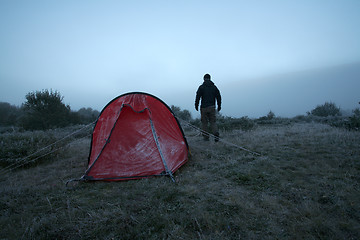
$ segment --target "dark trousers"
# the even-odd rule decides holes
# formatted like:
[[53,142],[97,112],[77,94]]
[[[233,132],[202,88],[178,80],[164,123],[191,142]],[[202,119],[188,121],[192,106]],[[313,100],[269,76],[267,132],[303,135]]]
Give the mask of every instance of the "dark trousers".
[[[201,117],[202,129],[205,133],[203,133],[203,136],[205,140],[208,140],[209,139],[209,135],[207,134],[206,133],[210,133],[216,136],[219,136],[218,128],[216,124],[216,110],[214,106],[210,106],[212,107],[201,108]],[[210,132],[209,129],[209,124],[210,126]]]

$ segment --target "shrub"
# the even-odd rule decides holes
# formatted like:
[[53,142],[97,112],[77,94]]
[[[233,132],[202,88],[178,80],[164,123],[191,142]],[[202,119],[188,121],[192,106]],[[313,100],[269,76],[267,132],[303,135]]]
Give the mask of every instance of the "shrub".
[[[19,164],[22,164],[21,160],[26,157],[30,155],[52,143],[56,141],[56,139],[52,133],[39,131],[31,132],[5,134],[0,134],[0,157],[1,155],[0,164],[2,166],[12,165],[15,163],[19,162]],[[33,159],[39,156],[39,155],[32,156]],[[45,153],[44,152],[40,152],[40,155]]]
[[272,124],[275,122],[271,121],[275,118],[275,114],[270,110],[268,114],[265,116],[261,117],[257,119],[257,123],[262,124]]
[[63,98],[58,91],[53,92],[52,90],[44,90],[42,91],[31,92],[26,95],[26,101],[23,105],[24,116],[21,121],[22,126],[26,129],[31,130],[42,130],[59,127],[63,127],[69,125],[71,122],[71,115],[70,106],[66,105],[62,102]]
[[[251,119],[246,116],[239,118],[225,117],[220,114],[218,114],[216,123],[219,129],[224,131],[228,131],[236,129],[246,130],[250,130],[254,128],[255,126],[255,122]],[[202,127],[201,118],[197,118],[189,122],[193,125],[199,128],[201,128]]]
[[255,124],[255,122],[246,116],[240,118],[224,117],[220,115],[219,114],[218,121],[218,126],[220,129],[227,130],[239,129],[244,130],[250,130],[254,128]]
[[0,134],[0,166],[4,167],[9,166],[25,166],[27,167],[39,164],[44,161],[52,159],[60,153],[62,153],[65,146],[76,139],[87,137],[92,133],[92,128],[81,125],[77,125],[59,129],[55,129],[43,131],[31,131],[15,132],[9,133],[7,132]]
[[20,108],[17,107],[9,104],[10,103],[4,102],[0,102],[0,126],[14,126],[21,114]]
[[314,108],[311,112],[312,115],[317,116],[323,117],[334,116],[341,116],[340,108],[338,107],[333,103],[325,102],[326,103],[322,105],[318,105],[315,109]]
[[353,117],[352,115],[349,119],[349,127],[350,129],[354,129],[359,130],[360,128],[360,109],[358,108],[354,110],[353,111]]
[[196,118],[196,119],[190,121],[191,124],[199,128],[201,128],[202,124],[201,126],[201,119],[200,118]]
[[291,123],[291,119],[287,118],[276,117],[276,116],[272,111],[268,111],[270,112],[265,116],[261,117],[257,119],[255,119],[255,123],[261,125],[269,125],[273,124],[282,125],[286,125]]
[[80,108],[76,113],[76,114],[78,118],[79,123],[84,123],[82,124],[90,123],[96,120],[99,115],[99,111],[95,110],[94,110],[91,108]]
[[308,116],[302,115],[298,115],[294,117],[291,119],[291,120],[296,123],[300,122],[304,122],[308,123],[312,121],[310,117],[309,118],[309,114]]
[[171,105],[171,109],[175,115],[177,117],[188,122],[192,120],[192,118],[191,114],[188,110],[184,109],[186,110],[181,110],[181,108],[173,105]]

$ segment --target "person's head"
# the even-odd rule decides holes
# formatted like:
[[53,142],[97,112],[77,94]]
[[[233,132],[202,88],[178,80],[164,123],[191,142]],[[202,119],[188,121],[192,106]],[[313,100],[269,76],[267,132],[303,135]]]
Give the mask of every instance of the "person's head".
[[204,81],[208,80],[212,79],[211,78],[210,74],[205,74],[204,77]]

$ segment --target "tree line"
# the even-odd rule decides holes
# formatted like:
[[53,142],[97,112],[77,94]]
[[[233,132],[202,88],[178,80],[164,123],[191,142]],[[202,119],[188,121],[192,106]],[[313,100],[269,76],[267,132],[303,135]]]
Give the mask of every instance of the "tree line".
[[[69,105],[63,103],[63,97],[59,91],[46,90],[30,92],[25,96],[26,100],[20,107],[15,106],[5,102],[0,102],[0,126],[14,126],[22,128],[25,130],[41,130],[65,127],[70,125],[87,124],[96,120],[100,112],[91,108],[82,108],[77,111],[72,111]],[[341,122],[334,125],[345,125],[352,129],[360,129],[360,109],[354,109],[352,117],[342,118],[341,109],[331,102],[325,102],[325,104],[319,105],[307,113],[308,116],[299,116],[294,118],[300,119],[301,117],[307,120],[323,121],[324,118],[333,117],[339,122],[337,118],[341,118]],[[220,114],[218,116],[218,123],[221,125],[238,125],[239,120],[246,128],[251,128],[255,123],[271,123],[279,120],[271,110],[267,115],[251,121],[248,117],[243,117],[239,119],[235,119],[230,117],[225,117]],[[200,125],[198,118],[194,120],[188,110],[183,110],[179,107],[172,105],[171,109],[178,118]],[[317,117],[322,119],[312,118]]]
[[99,111],[88,108],[82,108],[77,111],[72,111],[69,105],[63,104],[63,96],[57,91],[47,90],[30,92],[25,96],[26,100],[20,107],[18,107],[6,102],[0,102],[0,126],[16,126],[28,130],[42,130],[54,128],[59,128],[71,125],[91,123],[96,120],[99,114]]

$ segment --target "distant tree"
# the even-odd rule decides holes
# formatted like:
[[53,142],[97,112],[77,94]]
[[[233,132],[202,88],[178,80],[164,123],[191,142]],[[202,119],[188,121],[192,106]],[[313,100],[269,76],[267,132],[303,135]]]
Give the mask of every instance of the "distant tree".
[[265,116],[259,118],[258,120],[262,121],[267,120],[272,120],[275,116],[275,114],[270,110],[268,114]]
[[177,106],[173,105],[170,106],[171,109],[175,114],[181,111],[181,108]]
[[171,109],[175,115],[177,117],[183,120],[188,121],[192,120],[192,118],[191,113],[187,110],[181,110],[181,108],[173,105],[171,105]]
[[323,117],[332,116],[341,116],[340,108],[335,105],[334,103],[330,102],[324,102],[326,103],[322,105],[318,105],[315,109],[314,108],[311,112],[312,115],[317,116]]
[[18,120],[21,115],[21,111],[20,108],[10,104],[11,103],[4,102],[0,102],[0,126],[15,126]]
[[99,115],[99,111],[93,109],[89,107],[90,108],[82,108],[77,111],[77,115],[79,116],[79,119],[81,123],[90,123],[96,120]]
[[47,129],[57,127],[63,127],[72,123],[71,118],[71,113],[70,106],[63,103],[63,97],[58,91],[46,90],[41,91],[31,92],[26,95],[26,99],[27,101],[23,104],[22,108],[24,112],[24,115],[21,122],[24,128],[33,130],[38,129]]
[[272,120],[275,116],[275,114],[270,110],[268,114],[267,113],[267,118],[268,120]]

